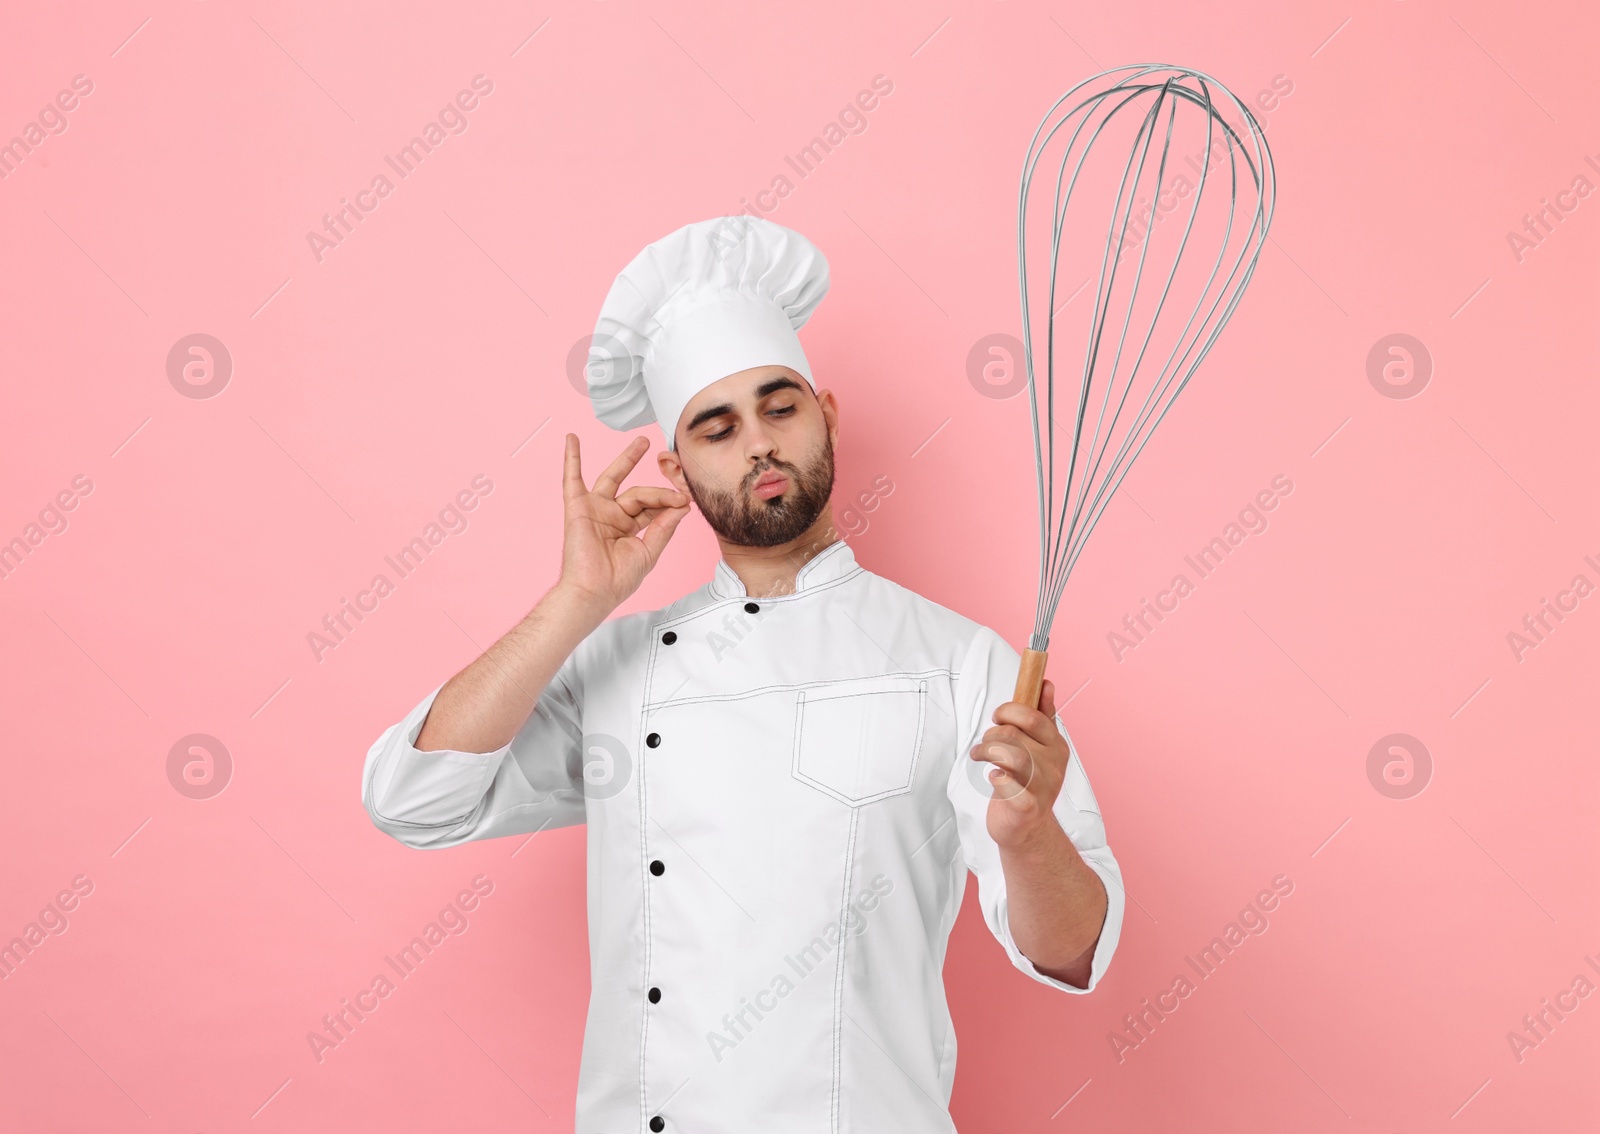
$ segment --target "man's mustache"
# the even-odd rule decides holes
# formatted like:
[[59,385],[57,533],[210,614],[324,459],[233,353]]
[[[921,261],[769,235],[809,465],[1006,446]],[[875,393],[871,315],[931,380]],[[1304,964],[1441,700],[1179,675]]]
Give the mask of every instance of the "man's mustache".
[[768,471],[778,471],[793,481],[797,480],[797,471],[794,466],[781,462],[775,462],[755,469],[747,476],[745,488],[751,491],[758,480]]

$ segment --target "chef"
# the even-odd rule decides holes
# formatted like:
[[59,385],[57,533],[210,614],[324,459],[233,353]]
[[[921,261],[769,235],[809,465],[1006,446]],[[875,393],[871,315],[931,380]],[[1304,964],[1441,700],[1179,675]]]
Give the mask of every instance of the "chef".
[[[1038,710],[1011,700],[1021,658],[998,633],[864,568],[834,528],[830,499],[842,410],[832,391],[817,388],[797,334],[828,290],[828,262],[805,236],[766,220],[742,215],[692,223],[649,245],[618,275],[601,308],[588,364],[589,394],[600,421],[622,431],[658,422],[666,443],[656,462],[673,487],[621,486],[649,446],[638,436],[589,485],[575,434],[565,437],[561,575],[519,624],[381,735],[365,757],[362,801],[378,829],[423,850],[586,823],[591,992],[577,1092],[576,1129],[583,1134],[679,1131],[694,1134],[948,1133],[957,1047],[940,972],[969,871],[976,875],[981,915],[1014,966],[1033,980],[1068,993],[1092,992],[1112,960],[1123,918],[1124,892],[1093,789],[1055,707],[1055,685],[1047,680]],[[706,584],[663,608],[610,617],[636,589],[692,507],[717,533],[721,556]]]

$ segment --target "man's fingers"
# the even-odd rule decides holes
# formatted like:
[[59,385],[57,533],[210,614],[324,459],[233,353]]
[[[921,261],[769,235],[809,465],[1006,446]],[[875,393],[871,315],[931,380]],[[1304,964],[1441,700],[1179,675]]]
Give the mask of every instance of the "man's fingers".
[[609,498],[615,498],[617,489],[621,482],[631,471],[648,448],[648,438],[642,435],[633,439],[619,454],[596,480],[593,490],[596,494]]
[[972,758],[993,764],[1015,774],[1020,780],[1026,780],[1032,765],[1032,758],[1025,748],[1012,741],[998,738],[992,739],[987,737],[973,748]]
[[663,508],[685,506],[689,500],[684,494],[672,489],[656,486],[636,486],[628,489],[615,499],[628,515],[638,517],[643,511]]
[[[993,720],[1000,725],[1011,725],[1040,745],[1048,746],[1058,741],[1060,734],[1053,721],[1053,695],[1049,713],[1028,706],[1020,702],[1009,701],[1002,704],[994,711]],[[1042,693],[1040,705],[1044,704],[1044,697]]]
[[659,516],[674,510],[670,508],[647,508],[631,519],[632,529],[630,534],[638,536]]
[[658,560],[678,524],[689,513],[689,507],[685,505],[680,507],[663,508],[653,517],[639,538],[645,545],[649,553],[652,567]]
[[1055,703],[1055,688],[1052,681],[1046,678],[1042,684],[1040,703],[1038,707],[1040,712],[1047,717],[1053,717],[1058,709]]
[[563,482],[563,496],[565,500],[570,501],[582,496],[587,492],[582,478],[579,441],[575,434],[567,433],[565,439]]
[[1005,784],[1009,782],[1016,786],[1005,794],[1014,794],[1016,789],[1025,789],[1033,778],[1035,765],[1030,754],[1025,750],[1009,742],[996,740],[981,741],[972,751],[971,758],[991,765],[1002,770],[1006,775],[996,779],[992,772],[986,772],[986,778],[992,784]]

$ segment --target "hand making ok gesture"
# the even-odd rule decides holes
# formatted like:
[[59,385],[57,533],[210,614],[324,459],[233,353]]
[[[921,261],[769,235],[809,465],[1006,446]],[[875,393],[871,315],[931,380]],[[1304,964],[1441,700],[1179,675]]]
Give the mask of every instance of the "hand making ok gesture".
[[604,607],[608,613],[634,592],[658,560],[679,522],[690,510],[689,498],[676,490],[657,486],[633,486],[617,496],[617,489],[649,447],[646,436],[635,437],[597,478],[592,489],[586,488],[581,471],[579,441],[575,434],[566,434],[563,485],[564,517],[562,569],[559,585]]

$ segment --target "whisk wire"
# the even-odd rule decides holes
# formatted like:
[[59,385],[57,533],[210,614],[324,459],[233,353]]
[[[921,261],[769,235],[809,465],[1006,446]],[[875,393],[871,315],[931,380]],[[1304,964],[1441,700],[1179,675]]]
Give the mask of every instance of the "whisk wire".
[[[1153,64],[1118,68],[1084,80],[1058,99],[1036,129],[1025,157],[1018,198],[1018,266],[1022,305],[1023,349],[1033,433],[1040,532],[1039,589],[1030,650],[1044,651],[1065,584],[1089,537],[1127,473],[1231,317],[1257,265],[1276,200],[1272,161],[1261,127],[1247,107],[1223,85],[1198,71]],[[1119,113],[1147,98],[1153,99],[1138,122],[1117,185],[1097,277],[1061,485],[1059,517],[1054,506],[1057,478],[1056,444],[1057,274],[1069,238],[1065,230],[1075,194],[1089,195],[1080,182],[1096,144],[1109,145]],[[1142,335],[1136,326],[1145,271],[1163,214],[1168,165],[1180,111],[1187,103],[1205,114],[1204,162],[1182,232]],[[1134,382],[1156,357],[1150,354],[1169,303],[1184,298],[1173,290],[1196,227],[1219,140],[1224,143],[1230,193],[1217,254],[1193,307],[1141,399],[1133,399]],[[1045,403],[1041,418],[1028,279],[1028,202],[1033,178],[1048,149],[1069,127],[1051,201],[1050,266],[1044,323]],[[1232,246],[1241,193],[1240,159],[1246,167],[1254,200],[1236,258],[1213,297],[1213,286]],[[1138,193],[1159,131],[1162,145],[1148,212],[1139,213]],[[1138,251],[1130,273],[1121,265],[1134,224]],[[1085,441],[1086,414],[1098,393],[1094,424]],[[1091,85],[1098,87],[1058,116],[1062,107]],[[1237,131],[1223,112],[1230,109],[1241,125]]]
[[[1091,446],[1094,457],[1094,466],[1086,469],[1080,480],[1079,500],[1083,500],[1091,483],[1096,486],[1095,496],[1090,502],[1090,515],[1087,522],[1080,527],[1081,509],[1075,509],[1072,528],[1077,539],[1069,545],[1068,556],[1064,563],[1058,565],[1054,595],[1058,599],[1070,570],[1100,514],[1115,492],[1114,487],[1108,487],[1113,476],[1118,484],[1132,458],[1127,457],[1129,446],[1141,436],[1148,436],[1143,430],[1154,404],[1159,404],[1171,380],[1168,370],[1172,368],[1173,359],[1169,359],[1147,393],[1134,420],[1113,457],[1105,479],[1096,481],[1100,464],[1106,453],[1106,446],[1096,450]],[[1130,369],[1136,372],[1142,362],[1155,333],[1157,321],[1169,297],[1183,251],[1187,246],[1198,210],[1192,208],[1170,270],[1143,341]],[[1175,121],[1176,103],[1167,119],[1167,137],[1157,178],[1157,184],[1163,183],[1167,156],[1170,151],[1172,128]],[[1122,335],[1110,373],[1115,376],[1120,365],[1124,340],[1133,315],[1133,305],[1130,301],[1123,323]],[[1131,381],[1122,387],[1122,395],[1107,431],[1108,439],[1134,386]],[[1142,276],[1150,242],[1146,240],[1141,247],[1138,270],[1130,290],[1136,293]],[[1207,294],[1226,249],[1222,249],[1201,294]],[[1198,310],[1197,306],[1177,338],[1180,343],[1185,342]],[[1134,194],[1130,188],[1128,195],[1128,212],[1123,214],[1123,238],[1131,215]],[[1202,169],[1201,184],[1196,193],[1196,201],[1200,200],[1208,170]],[[1141,169],[1150,144],[1148,139],[1140,153]],[[1105,385],[1107,401],[1116,383],[1109,380]],[[1211,120],[1208,114],[1208,147],[1211,141]],[[1085,372],[1093,374],[1092,362]],[[1170,80],[1163,86],[1168,88],[1172,85]],[[1121,191],[1119,187],[1119,204],[1121,200]],[[1111,270],[1114,278],[1115,265]],[[1166,98],[1165,88],[1162,97]]]
[[[1063,514],[1063,524],[1070,531],[1077,531],[1085,498],[1105,452],[1105,446],[1097,447],[1101,426],[1105,424],[1108,442],[1133,386],[1131,382],[1123,387],[1121,397],[1109,423],[1105,422],[1105,409],[1117,384],[1107,381],[1104,386],[1104,395],[1086,457],[1084,475],[1080,477],[1070,525]],[[1165,89],[1142,122],[1135,146],[1141,138],[1145,143],[1138,149],[1139,167],[1132,182],[1135,186],[1147,160],[1156,122],[1166,96]],[[1105,319],[1097,288],[1097,304],[1093,322],[1095,329],[1085,366],[1085,374],[1093,374],[1103,336]],[[1106,249],[1102,256],[1101,277],[1104,282],[1105,312],[1109,312],[1116,279],[1116,263],[1112,260],[1108,278],[1107,267],[1112,242],[1108,234]],[[1122,205],[1122,188],[1128,187],[1127,206],[1118,240],[1125,240],[1127,227],[1131,219],[1134,196],[1133,188],[1128,185],[1127,172],[1133,163],[1131,155],[1123,174],[1123,180],[1118,192],[1118,208]],[[1124,317],[1110,372],[1114,377],[1119,368],[1133,314],[1133,305],[1131,300]],[[1148,332],[1133,365],[1136,369],[1154,333],[1155,324],[1178,266],[1175,260]],[[1132,294],[1138,291],[1150,245],[1148,241],[1142,244],[1134,279],[1129,289]],[[1157,175],[1157,184],[1163,181],[1174,115],[1169,113],[1167,127],[1168,133]],[[1086,393],[1092,383],[1085,381],[1082,385]],[[1054,320],[1052,315],[1050,334],[1054,336]],[[1087,463],[1091,455],[1094,462],[1092,467]],[[1070,539],[1067,545],[1070,553]]]
[[[1046,521],[1044,528],[1049,546],[1049,578],[1054,579],[1058,573],[1066,537],[1072,529],[1066,517],[1072,477],[1082,440],[1083,415],[1090,393],[1089,383],[1082,383],[1080,387],[1078,404],[1075,411],[1072,445],[1067,462],[1067,491],[1063,495],[1061,521],[1057,523]],[[1066,217],[1066,210],[1088,154],[1087,145],[1080,154],[1064,196],[1061,187],[1067,164],[1064,159],[1057,173],[1052,213],[1053,217],[1051,250],[1052,264],[1059,263],[1062,234]],[[1105,262],[1103,258],[1095,300],[1096,318],[1091,320],[1096,332],[1085,345],[1086,354],[1085,367],[1087,373],[1092,367],[1103,323],[1098,317],[1105,297]],[[1054,372],[1055,322],[1057,312],[1055,301],[1056,272],[1052,270],[1047,320],[1046,353],[1047,374]],[[1043,487],[1054,486],[1054,451],[1055,431],[1052,427],[1048,432],[1046,468],[1043,477]],[[1050,382],[1047,403],[1049,408],[1046,420],[1055,425],[1053,401],[1054,384]],[[1109,115],[1100,121],[1090,139],[1091,144],[1111,121]],[[1089,121],[1087,113],[1068,143],[1069,155],[1078,134]],[[1056,128],[1057,129],[1089,103],[1080,103]],[[1030,184],[1035,161],[1024,174],[1024,185]],[[1108,255],[1114,233],[1108,233],[1106,255]],[[1133,92],[1116,109],[1138,96]],[[1159,108],[1159,103],[1146,118],[1151,119]],[[1046,584],[1047,593],[1054,593],[1054,585]],[[1095,438],[1091,438],[1089,449],[1093,450]],[[1054,128],[1046,141],[1056,133]],[[1131,154],[1127,165],[1133,164]]]

